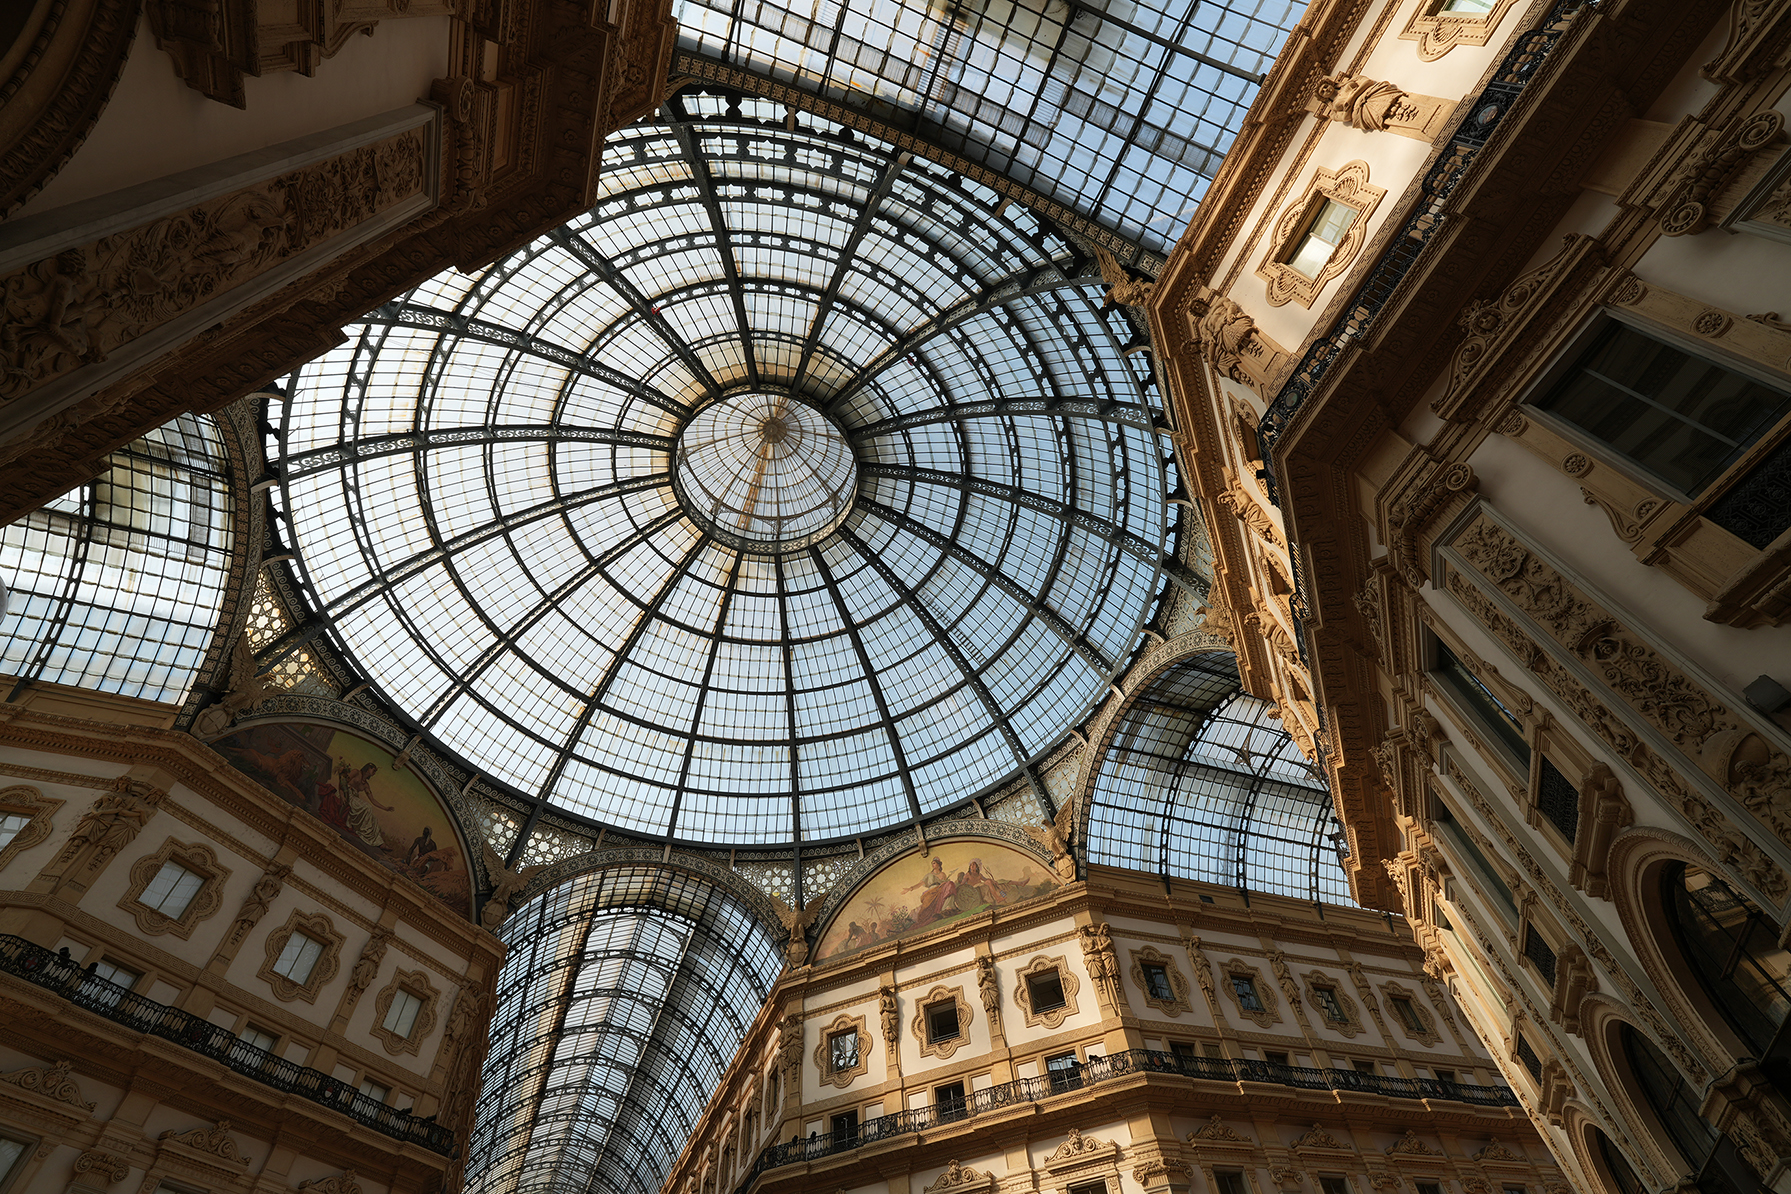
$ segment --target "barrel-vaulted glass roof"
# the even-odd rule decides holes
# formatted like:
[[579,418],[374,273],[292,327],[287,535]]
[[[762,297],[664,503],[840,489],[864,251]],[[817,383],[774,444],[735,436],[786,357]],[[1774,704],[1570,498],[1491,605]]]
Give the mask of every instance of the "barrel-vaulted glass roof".
[[1276,718],[1274,706],[1242,692],[1232,654],[1217,652],[1193,656],[1159,673],[1123,714],[1093,781],[1088,834],[1088,861],[1324,902],[1353,903],[1340,862],[1345,841],[1322,772],[1309,763]]
[[1177,239],[1225,154],[1264,76],[1305,7],[1303,0],[889,0],[849,5],[841,0],[675,0],[684,50],[677,70],[702,77],[770,80],[884,120],[1049,197],[1153,253],[1163,254]]
[[1049,223],[952,172],[809,117],[791,127],[781,108],[697,95],[610,139],[596,209],[476,274],[447,273],[365,316],[343,345],[296,373],[285,400],[269,400],[270,457],[314,620],[413,729],[507,790],[634,833],[702,843],[748,845],[851,837],[928,816],[1014,780],[1081,721],[1128,662],[1165,583],[1205,587],[1175,556],[1177,517],[1158,392],[1137,325],[1105,301],[1097,263]]

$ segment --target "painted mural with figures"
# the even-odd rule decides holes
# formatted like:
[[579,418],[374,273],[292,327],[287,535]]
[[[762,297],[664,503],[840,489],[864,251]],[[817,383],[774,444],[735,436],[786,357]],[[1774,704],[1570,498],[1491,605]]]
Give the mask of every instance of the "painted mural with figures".
[[1061,885],[1049,867],[1026,853],[986,840],[935,843],[928,854],[912,853],[893,861],[866,880],[834,916],[817,949],[817,962],[843,956],[895,939],[922,932],[990,908],[1025,902]]
[[445,808],[431,789],[409,768],[394,769],[392,752],[351,732],[327,725],[282,722],[247,726],[210,744],[232,765],[273,792],[329,824],[346,843],[384,865],[411,878],[463,915],[471,912],[472,891],[464,850]]

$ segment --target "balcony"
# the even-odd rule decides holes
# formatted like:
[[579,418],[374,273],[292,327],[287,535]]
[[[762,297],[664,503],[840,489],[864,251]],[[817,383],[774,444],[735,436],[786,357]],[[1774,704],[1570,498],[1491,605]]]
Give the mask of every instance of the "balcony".
[[851,1131],[827,1133],[766,1147],[735,1190],[742,1194],[767,1170],[835,1155],[875,1143],[961,1121],[1017,1104],[1032,1103],[1063,1093],[1140,1074],[1172,1075],[1227,1083],[1260,1082],[1318,1091],[1347,1091],[1395,1098],[1450,1100],[1480,1106],[1518,1106],[1517,1097],[1508,1087],[1389,1077],[1350,1070],[1307,1068],[1261,1061],[1185,1056],[1155,1050],[1133,1050],[1094,1059],[1075,1067],[980,1090],[963,1099],[916,1108],[864,1121]]
[[455,1145],[453,1133],[430,1119],[392,1108],[339,1079],[246,1044],[232,1032],[188,1012],[157,1003],[94,975],[69,959],[67,951],[53,952],[14,936],[0,935],[0,971],[52,992],[87,1011],[139,1033],[164,1039],[204,1056],[269,1087],[326,1106],[388,1137],[418,1145],[440,1155],[451,1155]]

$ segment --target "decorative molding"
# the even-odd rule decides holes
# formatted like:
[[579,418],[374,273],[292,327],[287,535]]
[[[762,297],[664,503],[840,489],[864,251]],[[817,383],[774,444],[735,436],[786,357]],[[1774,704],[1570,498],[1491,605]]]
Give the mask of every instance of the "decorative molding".
[[29,1067],[0,1074],[0,1082],[34,1094],[90,1112],[95,1109],[95,1104],[84,1099],[72,1075],[72,1063],[63,1059],[48,1066]]
[[1517,0],[1497,0],[1491,10],[1484,13],[1457,13],[1443,10],[1443,0],[1423,0],[1399,35],[1399,39],[1417,41],[1417,54],[1425,61],[1436,61],[1458,45],[1484,46],[1491,40],[1503,18]]
[[127,1177],[133,1167],[131,1160],[117,1154],[97,1149],[89,1149],[81,1153],[75,1160],[72,1170],[78,1175],[91,1175],[105,1184],[113,1184]]
[[[1308,309],[1328,283],[1346,272],[1359,254],[1366,239],[1368,222],[1386,191],[1369,183],[1369,165],[1356,159],[1335,170],[1319,165],[1302,193],[1293,199],[1277,222],[1265,254],[1256,269],[1256,276],[1267,281],[1267,302],[1276,307],[1292,302]],[[1341,240],[1336,243],[1316,278],[1305,276],[1286,262],[1326,198],[1353,210],[1354,215]]]
[[1456,106],[1455,101],[1410,93],[1392,83],[1344,73],[1318,81],[1306,109],[1321,120],[1339,123],[1367,132],[1386,131],[1427,142],[1432,141]]
[[1416,1135],[1414,1130],[1408,1129],[1402,1137],[1384,1150],[1388,1156],[1441,1156],[1438,1150],[1428,1145]]
[[1713,209],[1725,188],[1744,171],[1754,155],[1778,139],[1784,127],[1784,115],[1769,109],[1739,118],[1723,128],[1705,131],[1654,202],[1662,234],[1671,237],[1701,232],[1712,218]]
[[1440,1043],[1441,1035],[1436,1024],[1436,1018],[1413,991],[1397,982],[1389,981],[1382,985],[1382,994],[1390,1006],[1394,1000],[1403,1000],[1412,1008],[1420,1023],[1420,1028],[1414,1030],[1396,1010],[1392,1016],[1408,1038],[1428,1047],[1434,1047]]
[[1079,1128],[1072,1126],[1065,1141],[1045,1159],[1046,1168],[1057,1169],[1094,1160],[1111,1159],[1118,1161],[1119,1147],[1116,1143],[1083,1135]]
[[1214,1114],[1206,1124],[1194,1130],[1188,1138],[1190,1142],[1215,1142],[1254,1145],[1254,1141],[1229,1126],[1220,1114]]
[[1315,1149],[1348,1152],[1356,1151],[1351,1147],[1339,1141],[1321,1123],[1314,1123],[1309,1130],[1293,1141],[1291,1147],[1295,1149]]
[[[917,1011],[910,1027],[919,1047],[921,1055],[949,1059],[960,1048],[969,1043],[970,1027],[974,1020],[974,1011],[964,995],[962,986],[948,987],[941,985],[935,987],[917,1003]],[[926,1023],[927,1013],[932,1006],[947,1001],[955,1002],[958,1015],[958,1033],[955,1037],[936,1042],[931,1040]]]
[[[441,992],[434,987],[424,970],[406,971],[401,969],[396,971],[391,981],[376,995],[372,1033],[382,1043],[387,1053],[392,1055],[405,1054],[417,1055],[421,1044],[434,1031]],[[401,989],[421,999],[421,1005],[409,1034],[404,1036],[386,1028],[384,1021],[397,994]]]
[[1135,1166],[1132,1171],[1133,1179],[1140,1185],[1148,1187],[1168,1183],[1184,1184],[1192,1180],[1193,1169],[1187,1162],[1168,1158],[1153,1158]]
[[[183,940],[189,939],[197,924],[215,914],[222,905],[223,887],[232,871],[219,865],[214,850],[203,844],[187,844],[170,837],[156,853],[144,856],[133,863],[129,873],[131,885],[116,905],[132,915],[140,931],[146,935],[171,935]],[[202,877],[201,885],[179,917],[171,917],[138,901],[166,863],[171,861]]]
[[[1319,1010],[1321,1024],[1349,1039],[1362,1032],[1364,1028],[1355,999],[1348,994],[1341,983],[1331,976],[1314,969],[1304,977],[1309,1006]],[[1321,987],[1329,988],[1345,1018],[1341,1021],[1332,1019],[1317,996],[1317,990]]]
[[0,817],[8,815],[22,815],[30,819],[0,850],[0,872],[22,852],[41,843],[50,836],[55,815],[66,802],[59,799],[44,797],[38,789],[23,784],[0,788]]
[[231,1161],[246,1165],[249,1159],[243,1154],[235,1141],[228,1134],[232,1126],[231,1120],[221,1118],[213,1128],[199,1127],[180,1132],[171,1129],[163,1131],[157,1138],[162,1141],[169,1141]]
[[[1026,1027],[1042,1027],[1053,1031],[1061,1027],[1066,1020],[1079,1012],[1077,994],[1080,988],[1080,980],[1069,968],[1065,956],[1036,955],[1025,967],[1015,972],[1013,1002],[1020,1008]],[[1032,1007],[1029,976],[1055,971],[1059,978],[1065,1001],[1063,1006],[1037,1013]]]
[[1480,1162],[1493,1161],[1502,1161],[1523,1162],[1527,1160],[1525,1156],[1512,1150],[1500,1142],[1498,1138],[1493,1137],[1479,1150],[1472,1154],[1473,1159]]
[[[1178,1018],[1182,1012],[1192,1012],[1190,985],[1171,956],[1148,945],[1140,949],[1132,949],[1130,973],[1146,1004],[1173,1018]],[[1144,968],[1146,962],[1162,967],[1173,992],[1173,997],[1166,999],[1153,994],[1146,979]]]
[[963,1165],[954,1158],[933,1183],[925,1187],[925,1194],[948,1191],[963,1191],[995,1187],[994,1175]]
[[[335,930],[333,923],[326,914],[294,910],[284,925],[269,934],[265,943],[265,959],[256,975],[270,984],[276,996],[283,1001],[315,1002],[318,991],[335,976],[339,968],[340,952],[346,938]],[[301,984],[275,972],[273,968],[292,935],[300,931],[324,944],[324,948],[305,982]]]
[[[1252,1021],[1261,1029],[1281,1022],[1282,1018],[1273,987],[1263,981],[1260,971],[1237,958],[1231,958],[1221,968],[1223,977],[1222,985],[1240,1015]],[[1253,1011],[1245,1008],[1239,995],[1234,980],[1239,978],[1248,978],[1252,984],[1263,1010]]]
[[316,1194],[363,1194],[356,1171],[352,1169],[347,1169],[334,1177],[311,1179],[299,1183],[295,1189]]
[[[869,1032],[865,1016],[852,1016],[841,1014],[823,1030],[813,1055],[820,1083],[824,1086],[848,1087],[856,1077],[868,1072],[868,1058],[875,1041]],[[849,1031],[856,1036],[855,1062],[853,1066],[837,1069],[833,1066],[831,1050],[833,1037]]]

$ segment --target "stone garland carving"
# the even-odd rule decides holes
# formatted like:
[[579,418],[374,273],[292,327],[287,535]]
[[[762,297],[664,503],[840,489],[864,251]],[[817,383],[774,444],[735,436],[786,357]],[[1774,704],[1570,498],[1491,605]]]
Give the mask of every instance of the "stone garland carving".
[[1429,1156],[1441,1155],[1438,1150],[1430,1146],[1417,1137],[1414,1130],[1408,1129],[1403,1136],[1385,1149],[1385,1153],[1390,1156],[1406,1155]]
[[[1232,958],[1222,968],[1225,979],[1224,988],[1240,1015],[1256,1023],[1258,1027],[1266,1028],[1281,1021],[1278,1001],[1275,996],[1273,988],[1264,982],[1258,970],[1239,959]],[[1255,989],[1258,1002],[1262,1005],[1261,1010],[1252,1010],[1245,1008],[1234,979],[1248,978]]]
[[889,986],[884,986],[879,988],[879,1006],[882,1031],[888,1053],[892,1059],[897,1053],[900,1030],[900,1016],[896,988]]
[[1666,1024],[1645,994],[1606,947],[1600,934],[1569,905],[1562,892],[1499,818],[1496,810],[1451,755],[1445,757],[1445,772],[1482,817],[1499,832],[1503,844],[1517,860],[1529,882],[1551,904],[1551,912],[1577,936],[1587,956],[1597,962],[1621,990],[1631,1009],[1689,1077],[1700,1084],[1706,1080],[1707,1070],[1683,1043],[1678,1033]]
[[[1059,1029],[1065,1021],[1079,1012],[1077,994],[1080,988],[1080,980],[1070,971],[1065,956],[1036,955],[1024,968],[1016,972],[1012,1001],[1021,1009],[1027,1027],[1041,1026],[1051,1030]],[[1033,1009],[1029,976],[1056,971],[1064,997],[1064,1006],[1039,1012]]]
[[1206,1124],[1194,1130],[1189,1137],[1189,1142],[1206,1141],[1216,1141],[1251,1145],[1255,1142],[1250,1138],[1241,1134],[1227,1124],[1221,1115],[1215,1113]]
[[[1320,1023],[1350,1040],[1364,1029],[1355,1001],[1336,979],[1315,969],[1304,976],[1306,988],[1311,1006],[1321,1012]],[[1341,1021],[1332,1019],[1318,998],[1317,991],[1318,987],[1329,987],[1344,1017]]]
[[[1131,952],[1130,976],[1141,993],[1147,1006],[1154,1008],[1173,1018],[1178,1018],[1182,1012],[1193,1010],[1190,998],[1191,987],[1172,957],[1149,945]],[[1144,968],[1146,962],[1162,967],[1174,997],[1166,999],[1152,992],[1147,982]]]
[[67,250],[0,277],[0,402],[11,401],[86,364],[104,360],[112,351],[353,225],[424,190],[425,129],[418,128],[205,202],[163,219]]
[[272,902],[282,891],[285,878],[290,874],[290,866],[276,865],[268,868],[257,881],[246,898],[224,943],[232,947],[239,946],[250,930],[265,916]]
[[[974,1020],[973,1009],[964,996],[962,987],[935,986],[919,1003],[911,1028],[922,1055],[948,1059],[969,1042],[970,1026]],[[958,1034],[946,1040],[932,1041],[926,1022],[928,1011],[932,1006],[945,1001],[954,1001],[958,1016]]]
[[1065,1141],[1046,1158],[1047,1167],[1056,1163],[1079,1161],[1118,1153],[1117,1145],[1112,1142],[1084,1136],[1079,1128],[1072,1126]]
[[90,1149],[81,1153],[74,1162],[73,1169],[76,1174],[91,1174],[105,1184],[113,1184],[124,1179],[130,1172],[132,1165],[128,1159],[117,1154],[97,1149]]
[[[376,997],[372,1032],[382,1043],[387,1053],[394,1055],[405,1053],[417,1056],[422,1041],[428,1038],[435,1026],[441,992],[434,987],[425,971],[405,971],[401,969],[396,971],[391,981]],[[403,1036],[385,1027],[385,1018],[400,989],[421,998],[421,1005],[409,1033]]]
[[95,1110],[95,1104],[82,1098],[80,1090],[72,1075],[72,1063],[63,1059],[48,1066],[24,1068],[0,1075],[0,1082],[89,1112]]
[[294,1189],[308,1191],[312,1194],[362,1194],[362,1188],[358,1181],[358,1177],[354,1169],[345,1169],[338,1176],[301,1181]]
[[[1304,191],[1291,202],[1277,222],[1267,250],[1255,273],[1267,282],[1267,301],[1274,307],[1293,302],[1309,308],[1325,285],[1345,272],[1359,253],[1366,238],[1368,220],[1387,191],[1369,183],[1369,166],[1365,161],[1353,160],[1335,171],[1319,165]],[[1316,276],[1308,276],[1293,268],[1286,259],[1292,255],[1323,199],[1329,199],[1354,211],[1350,224]]]
[[0,850],[0,871],[4,869],[19,854],[41,843],[51,835],[54,817],[64,804],[63,800],[44,797],[38,789],[23,785],[0,788],[0,816],[9,814],[25,816],[29,819]]
[[[841,1014],[820,1033],[820,1039],[813,1053],[819,1080],[823,1086],[848,1087],[857,1076],[868,1072],[868,1056],[875,1042],[868,1031],[865,1017]],[[856,1037],[854,1063],[850,1066],[835,1068],[832,1055],[833,1037],[850,1032]]]
[[[1653,648],[1651,644],[1589,598],[1502,527],[1483,516],[1452,545],[1463,559],[1521,610],[1561,648],[1574,656],[1637,714],[1680,749],[1688,759],[1751,812],[1783,842],[1791,843],[1791,757]],[[1693,820],[1708,835],[1703,821],[1717,813],[1680,783],[1662,795],[1683,794],[1704,806]],[[1774,902],[1780,902],[1787,888],[1784,873],[1766,862],[1776,872]],[[1643,745],[1625,730],[1625,755],[1634,758]],[[1517,652],[1536,666],[1542,653],[1533,647]]]
[[1730,181],[1739,174],[1754,154],[1774,141],[1784,127],[1784,116],[1777,111],[1758,112],[1725,128],[1706,132],[1696,153],[1689,156],[1670,181],[1656,206],[1662,234],[1673,237],[1701,232],[1708,222],[1710,207]]
[[[294,910],[285,925],[268,935],[265,945],[265,958],[256,975],[271,985],[277,998],[288,1002],[297,1000],[312,1003],[321,987],[335,976],[339,968],[340,953],[345,937],[335,931],[333,923],[327,915]],[[325,945],[305,982],[299,983],[275,971],[274,966],[292,935],[300,931]]]
[[954,1158],[936,1180],[925,1188],[926,1194],[933,1194],[937,1191],[954,1191],[990,1188],[994,1185],[993,1175],[963,1165]]
[[[142,857],[132,864],[129,874],[131,885],[116,905],[132,915],[140,931],[146,935],[170,935],[188,940],[197,924],[215,914],[222,905],[222,889],[231,872],[218,864],[215,853],[205,844],[187,844],[170,837],[157,852]],[[174,862],[201,877],[202,883],[179,916],[173,918],[138,901],[166,863]]]
[[199,1127],[180,1132],[171,1129],[163,1131],[158,1138],[163,1141],[170,1141],[238,1163],[247,1164],[248,1160],[234,1140],[228,1134],[232,1126],[230,1120],[221,1118],[213,1128]]

